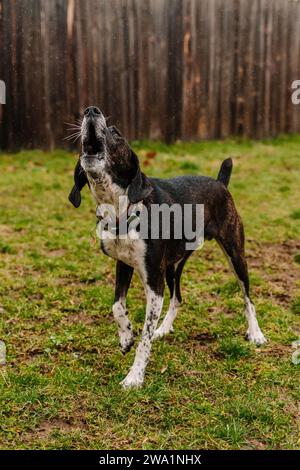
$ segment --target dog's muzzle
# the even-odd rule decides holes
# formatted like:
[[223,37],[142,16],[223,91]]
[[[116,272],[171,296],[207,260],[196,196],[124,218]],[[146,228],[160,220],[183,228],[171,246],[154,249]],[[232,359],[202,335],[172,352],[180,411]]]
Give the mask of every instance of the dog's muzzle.
[[106,124],[105,118],[99,108],[91,106],[87,108],[84,112],[84,117],[81,130],[83,151],[84,155],[88,155],[92,157],[96,155],[97,156],[104,151],[104,143]]

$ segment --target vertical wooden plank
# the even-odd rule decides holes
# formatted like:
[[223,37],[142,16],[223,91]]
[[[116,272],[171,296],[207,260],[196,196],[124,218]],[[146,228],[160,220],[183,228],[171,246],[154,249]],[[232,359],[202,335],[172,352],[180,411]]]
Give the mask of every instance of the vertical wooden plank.
[[168,60],[167,78],[166,99],[166,104],[168,115],[168,119],[165,138],[167,142],[172,142],[181,136],[182,101],[182,73],[181,75],[182,65],[183,39],[182,24],[182,18],[183,4],[182,0],[173,0],[172,5],[172,9],[169,9],[167,34]]
[[[18,32],[22,26],[21,22],[19,21],[16,1],[12,0],[10,3],[6,2],[6,15],[8,28],[6,30],[7,34],[5,40],[8,54],[6,55],[7,61],[6,65],[7,69],[7,74],[5,79],[7,86],[7,100],[5,108],[5,116],[11,115],[13,117],[7,127],[7,141],[9,148],[13,149],[20,147],[22,140],[22,128],[20,128],[20,121],[24,116],[24,112],[25,108],[23,99],[24,95],[23,82],[20,82],[18,79],[23,76],[21,60],[22,46]],[[20,106],[19,114],[18,111],[18,107]]]
[[221,39],[222,49],[222,55],[220,71],[220,98],[222,101],[222,105],[220,111],[220,124],[219,137],[226,138],[232,134],[231,123],[232,102],[235,98],[234,93],[234,53],[233,53],[235,45],[234,0],[228,0],[226,6],[223,10],[221,19],[222,23],[222,35]]
[[75,31],[75,0],[67,0],[66,21],[67,35],[66,42],[67,46],[66,53],[66,78],[68,86],[67,101],[67,122],[74,122],[76,114],[75,108],[77,105],[75,95],[76,67],[74,59],[75,59],[74,55]]
[[43,69],[41,57],[43,56],[41,32],[41,4],[40,0],[29,0],[26,4],[22,2],[18,2],[19,15],[18,16],[18,22],[22,23],[22,28],[19,40],[23,48],[23,53],[21,57],[23,75],[18,78],[22,80],[25,92],[24,95],[24,103],[25,115],[23,116],[22,125],[23,133],[26,137],[28,147],[32,148],[39,147],[47,148],[49,143],[45,137],[44,116],[45,109],[44,94],[44,82]]
[[281,7],[281,0],[278,3],[273,0],[272,29],[270,46],[271,48],[271,53],[272,61],[271,59],[270,88],[270,107],[269,128],[269,132],[270,136],[275,136],[279,131],[279,109],[280,101],[279,97],[280,89],[280,73],[279,75],[281,57],[280,52],[280,48],[282,44],[282,32],[280,26],[280,19],[284,19],[281,16],[282,12]]
[[197,97],[197,101],[199,105],[198,114],[196,136],[201,139],[205,139],[209,137],[209,118],[207,109],[209,82],[209,56],[207,52],[209,45],[209,25],[207,20],[208,0],[203,0],[201,3],[194,0],[196,12],[196,23],[195,28],[197,32],[197,40],[195,62],[195,66],[198,67],[196,81],[198,90]]
[[[41,41],[42,53],[40,57],[43,69],[42,73],[43,75],[43,85],[44,115],[43,119],[44,125],[45,139],[48,148],[53,149],[55,145],[54,132],[53,134],[51,123],[51,109],[50,84],[51,84],[50,79],[49,60],[50,62],[49,51],[49,32],[48,28],[49,8],[49,3],[47,0],[43,0],[41,3],[40,22],[41,20]],[[72,93],[71,88],[68,92]]]
[[247,39],[245,55],[246,62],[245,67],[245,93],[244,100],[245,98],[244,115],[244,134],[249,137],[255,137],[254,127],[254,101],[255,97],[254,80],[254,74],[255,70],[254,66],[255,62],[255,46],[254,48],[255,40],[256,25],[257,13],[257,0],[253,0],[249,5],[248,17],[247,34]]
[[216,38],[214,33],[215,27],[215,4],[216,0],[211,0],[208,4],[208,23],[209,27],[208,34],[209,39],[208,52],[209,57],[208,78],[208,100],[207,104],[208,120],[208,130],[209,132],[208,137],[212,139],[214,135],[215,119],[215,114],[216,116],[215,107],[216,102],[215,99],[215,67],[216,45]]
[[138,96],[137,92],[138,86],[138,75],[137,52],[138,45],[137,24],[137,17],[135,0],[129,0],[127,3],[126,18],[124,28],[125,29],[124,34],[126,43],[125,47],[126,55],[126,75],[127,91],[126,95],[127,99],[128,121],[128,139],[134,139],[138,138],[138,118],[139,114],[138,103]]
[[215,84],[216,82],[215,91],[215,104],[214,115],[213,138],[217,138],[221,136],[221,124],[223,104],[222,89],[222,83],[223,79],[222,74],[222,67],[224,60],[223,46],[222,41],[224,32],[223,28],[224,24],[223,21],[224,15],[225,5],[222,0],[216,0],[215,21],[215,43],[216,47],[215,60]]
[[139,110],[138,131],[139,138],[145,138],[147,135],[147,130],[148,124],[147,113],[149,105],[148,98],[148,75],[147,70],[149,57],[148,56],[148,43],[147,39],[148,29],[148,10],[149,0],[145,0],[144,2],[140,2],[136,1],[136,9],[138,33],[139,40],[138,41],[137,56],[138,66],[137,70],[138,76],[138,106]]
[[280,11],[278,19],[278,38],[281,38],[278,42],[278,51],[279,81],[279,85],[280,89],[278,94],[279,100],[277,97],[278,105],[278,127],[277,131],[282,133],[285,129],[285,121],[286,117],[285,102],[287,98],[287,90],[289,86],[287,82],[286,70],[288,66],[287,62],[288,44],[288,27],[289,23],[288,12],[290,10],[289,3],[281,1],[280,7]]
[[285,132],[299,132],[300,128],[300,106],[292,104],[291,98],[292,92],[291,85],[294,80],[298,80],[300,75],[300,30],[299,26],[300,22],[300,2],[293,2],[289,9],[287,19],[288,26],[287,41],[286,60],[287,66],[285,71],[287,88],[286,86],[285,105]]
[[183,2],[183,39],[182,62],[182,106],[181,110],[182,114],[182,135],[186,140],[192,132],[191,126],[192,116],[191,104],[192,88],[192,76],[193,72],[192,63],[192,44],[194,45],[197,39],[196,37],[192,37],[192,23],[195,19],[195,15],[192,15],[192,11],[194,4],[193,0],[187,0]]
[[248,41],[249,31],[249,16],[251,4],[245,0],[240,0],[238,6],[238,19],[237,40],[236,44],[237,50],[236,79],[236,98],[235,109],[236,107],[235,116],[235,135],[246,135],[246,124],[245,120],[246,110],[246,102],[245,97],[247,93],[247,88],[248,84],[247,79]]
[[270,125],[271,121],[270,110],[271,81],[272,59],[272,51],[271,47],[272,43],[272,33],[273,11],[273,2],[269,3],[266,3],[266,12],[265,35],[265,73],[264,96],[264,118],[263,127],[265,136],[270,136]]

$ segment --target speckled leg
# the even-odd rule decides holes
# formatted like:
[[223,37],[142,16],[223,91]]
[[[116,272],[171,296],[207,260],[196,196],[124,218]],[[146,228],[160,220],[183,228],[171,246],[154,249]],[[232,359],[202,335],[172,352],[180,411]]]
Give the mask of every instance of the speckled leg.
[[154,339],[162,338],[164,336],[173,331],[173,323],[176,317],[182,300],[180,290],[180,280],[184,265],[191,254],[191,252],[187,252],[182,259],[175,265],[169,265],[166,270],[166,279],[170,292],[170,304],[166,315],[159,328],[155,331],[154,335]]
[[157,326],[163,304],[163,294],[155,292],[149,287],[146,287],[147,302],[145,323],[143,328],[141,340],[137,348],[134,362],[127,376],[121,383],[124,388],[138,387],[143,384],[145,371],[148,361],[149,361],[154,333]]
[[126,297],[133,273],[133,269],[122,262],[118,260],[116,270],[116,279],[115,298],[114,303],[112,309],[114,318],[118,326],[118,330],[121,350],[124,354],[129,351],[134,343],[134,335],[132,327],[127,315],[126,304]]

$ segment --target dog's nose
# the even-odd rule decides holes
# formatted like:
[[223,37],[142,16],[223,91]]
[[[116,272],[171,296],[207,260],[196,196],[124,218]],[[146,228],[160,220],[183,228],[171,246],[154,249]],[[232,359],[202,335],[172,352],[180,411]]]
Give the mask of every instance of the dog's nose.
[[85,109],[84,114],[87,117],[96,117],[97,115],[101,115],[101,112],[99,108],[92,106]]

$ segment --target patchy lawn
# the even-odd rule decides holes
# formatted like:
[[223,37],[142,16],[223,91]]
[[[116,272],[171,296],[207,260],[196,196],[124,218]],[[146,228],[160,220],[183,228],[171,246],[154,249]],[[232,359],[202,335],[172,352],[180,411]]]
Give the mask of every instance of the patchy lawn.
[[[283,137],[276,140],[263,142],[237,141],[195,143],[168,146],[156,143],[134,143],[146,173],[158,176],[170,176],[189,173],[216,176],[222,159],[230,154],[235,161],[230,187],[245,224],[253,296],[262,328],[270,342],[259,350],[245,341],[246,323],[244,318],[242,297],[219,249],[214,242],[209,242],[187,262],[182,287],[184,302],[175,324],[175,333],[154,345],[143,389],[124,391],[119,385],[133,360],[134,350],[124,357],[119,350],[117,333],[111,312],[114,278],[114,262],[100,253],[95,236],[94,202],[85,188],[81,208],[76,211],[67,200],[76,157],[62,151],[47,153],[36,151],[0,155],[0,338],[6,342],[8,353],[7,367],[0,367],[0,448],[112,449],[116,448],[173,449],[187,448],[234,449],[300,448],[300,367],[291,363],[292,341],[300,337],[300,291],[299,287],[300,233],[300,137]],[[144,315],[144,296],[138,279],[134,277],[128,300],[130,315],[137,331],[141,331]]]

